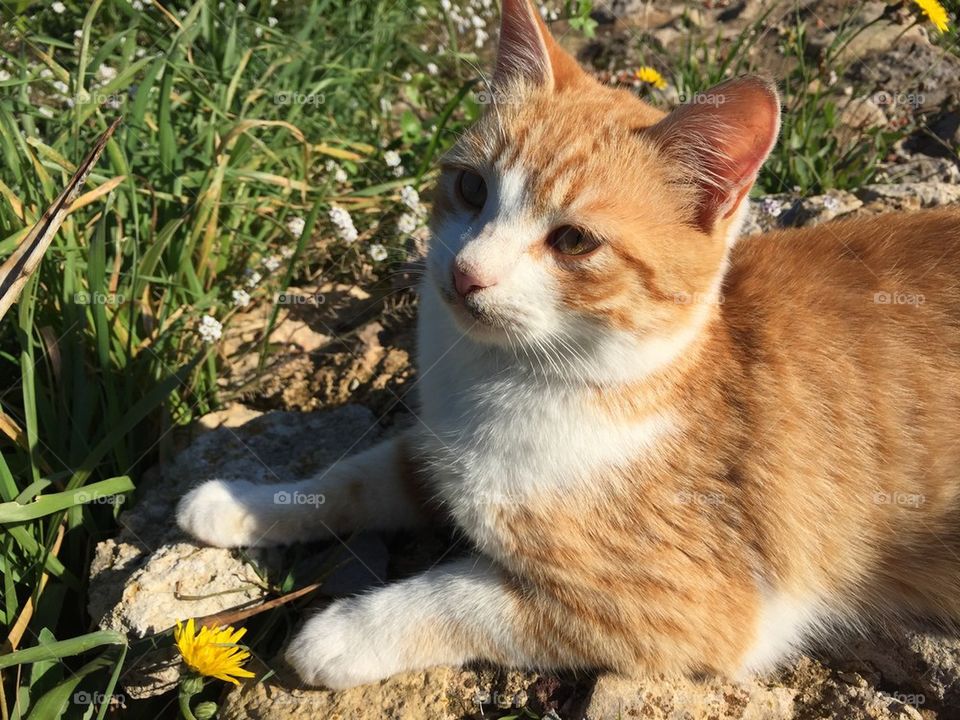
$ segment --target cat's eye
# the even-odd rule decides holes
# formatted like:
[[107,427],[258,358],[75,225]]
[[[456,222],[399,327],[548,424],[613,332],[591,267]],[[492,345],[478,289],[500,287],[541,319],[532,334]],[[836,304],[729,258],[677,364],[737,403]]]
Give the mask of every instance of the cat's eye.
[[600,241],[581,229],[573,226],[563,226],[552,230],[547,239],[547,244],[557,252],[564,255],[579,256],[588,254],[600,246]]
[[479,174],[466,170],[461,170],[457,180],[457,191],[461,199],[469,206],[476,209],[482,209],[486,201],[487,195],[487,188],[484,180]]

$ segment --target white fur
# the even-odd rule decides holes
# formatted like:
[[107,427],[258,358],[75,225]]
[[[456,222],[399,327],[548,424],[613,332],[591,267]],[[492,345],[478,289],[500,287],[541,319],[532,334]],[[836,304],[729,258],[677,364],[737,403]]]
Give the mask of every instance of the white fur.
[[421,438],[426,457],[432,459],[444,498],[459,524],[488,552],[496,556],[500,540],[492,524],[491,504],[543,504],[561,493],[580,492],[586,501],[595,493],[604,493],[604,472],[613,481],[611,470],[637,462],[653,452],[676,430],[678,421],[673,415],[656,412],[638,419],[616,418],[597,404],[592,392],[580,384],[525,366],[501,348],[482,345],[460,336],[438,296],[426,288],[421,303],[420,363],[424,370],[420,383],[423,422],[432,431]]
[[746,677],[754,673],[763,673],[774,669],[784,661],[800,653],[812,636],[821,631],[826,615],[823,604],[812,598],[798,598],[782,592],[774,591],[761,582],[761,608],[754,631],[755,640],[741,662],[741,675]]
[[307,622],[286,652],[286,659],[307,682],[335,689],[342,689],[379,680],[403,671],[423,669],[438,665],[459,665],[476,658],[479,644],[471,641],[471,635],[484,637],[483,646],[492,645],[500,661],[515,666],[529,665],[535,661],[518,644],[513,601],[503,588],[499,575],[485,559],[467,559],[435,568],[423,574],[358,597],[337,601]]

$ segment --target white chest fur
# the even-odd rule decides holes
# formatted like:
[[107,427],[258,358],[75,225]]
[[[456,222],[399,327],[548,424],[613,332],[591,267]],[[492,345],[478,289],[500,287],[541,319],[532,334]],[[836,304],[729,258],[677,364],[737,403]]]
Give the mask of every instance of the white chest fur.
[[463,336],[438,302],[426,298],[421,307],[419,395],[421,399],[420,443],[431,463],[438,493],[460,526],[488,552],[495,553],[498,543],[494,526],[498,509],[514,505],[550,506],[551,500],[602,491],[602,477],[618,467],[626,467],[651,454],[674,427],[673,417],[659,413],[628,420],[611,415],[598,400],[593,389],[547,378],[501,350],[486,348]]

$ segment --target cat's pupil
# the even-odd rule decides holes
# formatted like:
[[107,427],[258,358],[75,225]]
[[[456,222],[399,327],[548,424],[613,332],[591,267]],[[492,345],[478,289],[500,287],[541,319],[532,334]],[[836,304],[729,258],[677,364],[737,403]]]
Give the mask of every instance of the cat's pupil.
[[458,190],[461,197],[466,204],[476,209],[480,209],[484,206],[487,195],[486,185],[484,179],[478,174],[465,170],[460,173],[458,180]]

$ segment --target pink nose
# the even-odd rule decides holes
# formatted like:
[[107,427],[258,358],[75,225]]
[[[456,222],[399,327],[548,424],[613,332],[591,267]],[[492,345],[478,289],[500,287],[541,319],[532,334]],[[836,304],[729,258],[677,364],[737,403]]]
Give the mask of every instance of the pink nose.
[[465,297],[473,292],[477,291],[495,284],[495,282],[483,279],[477,275],[462,271],[455,263],[453,269],[454,282],[457,292],[461,297]]

